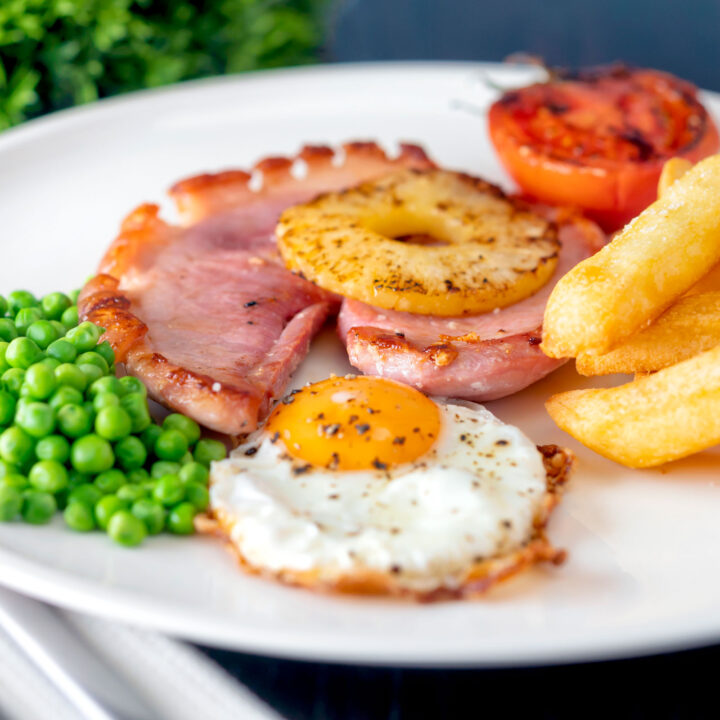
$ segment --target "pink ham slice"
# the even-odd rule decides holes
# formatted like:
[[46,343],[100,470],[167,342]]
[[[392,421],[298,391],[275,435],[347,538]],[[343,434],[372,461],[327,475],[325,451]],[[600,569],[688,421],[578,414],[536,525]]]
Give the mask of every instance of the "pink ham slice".
[[453,318],[420,315],[378,309],[354,300],[344,300],[339,317],[338,330],[346,345],[351,364],[366,374],[381,376],[410,384],[427,393],[479,401],[488,401],[509,395],[530,385],[560,366],[565,361],[547,358],[540,350],[541,328],[546,302],[557,280],[576,264],[601,248],[606,238],[595,224],[582,218],[567,217],[559,225],[559,236],[562,246],[556,271],[553,277],[539,292],[520,302],[493,312],[472,316]]
[[[262,186],[258,191],[248,187],[252,175],[239,170],[180,181],[171,191],[186,226],[176,227],[161,220],[157,205],[143,205],[126,218],[119,234],[100,264],[99,274],[84,287],[79,303],[82,316],[106,328],[106,336],[129,373],[142,378],[154,399],[191,417],[212,430],[234,435],[250,432],[267,413],[273,399],[281,395],[293,370],[307,353],[311,339],[339,302],[335,296],[288,272],[281,263],[275,247],[274,230],[279,215],[288,205],[307,201],[320,192],[336,190],[403,167],[432,167],[422,150],[414,146],[402,146],[399,156],[390,160],[375,143],[346,144],[342,163],[330,148],[305,148],[297,158],[270,158],[258,164],[254,170],[262,174]],[[301,159],[305,176],[298,180],[290,170]]]

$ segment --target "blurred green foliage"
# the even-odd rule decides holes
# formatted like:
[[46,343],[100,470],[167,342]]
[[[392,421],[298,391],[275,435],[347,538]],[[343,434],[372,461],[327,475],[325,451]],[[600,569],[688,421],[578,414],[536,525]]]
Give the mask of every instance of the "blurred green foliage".
[[129,90],[158,86],[189,78],[311,62],[322,42],[323,16],[329,0],[152,0],[0,0],[0,130],[36,115]]

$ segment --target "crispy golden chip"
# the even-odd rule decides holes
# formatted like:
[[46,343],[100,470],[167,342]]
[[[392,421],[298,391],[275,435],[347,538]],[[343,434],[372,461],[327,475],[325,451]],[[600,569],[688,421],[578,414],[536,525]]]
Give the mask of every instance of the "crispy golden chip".
[[667,161],[663,167],[658,184],[658,197],[662,197],[667,191],[671,185],[693,167],[693,163],[686,159],[678,156]]
[[584,353],[577,358],[576,369],[580,374],[588,376],[618,373],[650,373],[684,360],[720,344],[720,292],[714,292],[683,296],[650,325],[606,353],[598,355]]
[[[671,158],[664,165],[658,185],[658,196],[660,197],[665,194],[671,185],[693,167],[692,163],[684,158]],[[716,265],[694,285],[687,291],[686,295],[720,291],[720,265]]]
[[708,293],[720,291],[720,265],[716,265],[694,285],[687,291],[686,295],[691,295]]
[[603,353],[653,320],[720,261],[720,156],[715,155],[702,161],[669,187],[666,193],[626,227],[612,242],[595,255],[580,263],[560,280],[551,294],[545,313],[542,350],[551,357],[575,357],[584,353]]
[[549,414],[560,427],[585,445],[602,455],[626,466],[637,468],[657,466],[692,454],[720,443],[720,345],[710,350],[653,374],[614,388],[569,391],[551,397],[546,404]]

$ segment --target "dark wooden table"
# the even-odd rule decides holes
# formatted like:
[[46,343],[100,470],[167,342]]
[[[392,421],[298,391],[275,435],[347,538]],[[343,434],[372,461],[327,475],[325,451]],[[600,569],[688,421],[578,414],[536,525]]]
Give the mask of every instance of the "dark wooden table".
[[550,667],[491,670],[443,670],[391,669],[339,666],[278,660],[218,650],[201,648],[286,718],[296,720],[462,720],[473,718],[493,720],[513,720],[517,718],[582,720],[589,718],[677,719],[716,718],[720,715],[717,690],[720,673],[720,646],[632,660]]
[[[286,717],[295,720],[375,720],[495,718],[693,718],[718,717],[717,679],[720,674],[720,646],[641,659],[554,667],[493,670],[418,670],[351,667],[285,661],[209,649],[205,651]],[[333,61],[420,59],[500,60],[516,50],[541,54],[550,64],[581,65],[619,60],[672,71],[706,88],[720,90],[720,0],[704,0],[682,3],[671,0],[607,0],[603,2],[515,0],[339,0],[330,21],[332,28],[325,59]]]

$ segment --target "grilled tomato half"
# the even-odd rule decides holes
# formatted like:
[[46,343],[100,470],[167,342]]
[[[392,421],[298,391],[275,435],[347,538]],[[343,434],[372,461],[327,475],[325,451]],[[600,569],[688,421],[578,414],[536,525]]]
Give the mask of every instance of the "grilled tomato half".
[[656,199],[657,185],[664,161],[677,155],[695,162],[719,150],[720,142],[715,123],[699,100],[694,86],[665,72],[616,65],[557,75],[549,81],[506,92],[492,106],[489,113],[489,132],[497,153],[506,169],[527,195],[545,202],[579,207],[609,231],[621,227]]

